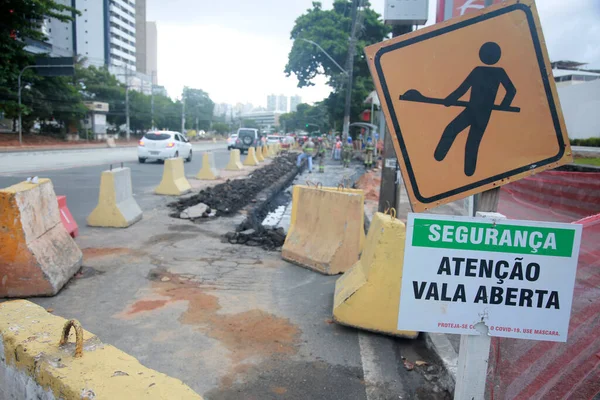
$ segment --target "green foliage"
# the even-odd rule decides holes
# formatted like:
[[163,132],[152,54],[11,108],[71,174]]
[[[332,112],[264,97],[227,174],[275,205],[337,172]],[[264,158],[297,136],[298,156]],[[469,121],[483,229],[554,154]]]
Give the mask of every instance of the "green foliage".
[[76,66],[75,78],[85,101],[95,101],[109,103],[109,112],[107,116],[107,122],[114,125],[119,126],[125,123],[125,86],[119,82],[115,76],[110,73],[106,67],[97,67],[93,66],[85,67],[83,61]]
[[573,146],[579,146],[596,147],[600,147],[600,137],[596,137],[598,138],[577,139],[570,139],[570,144]]
[[586,165],[591,165],[595,166],[600,167],[600,158],[596,157],[597,158],[575,158],[574,162],[577,164]]
[[[66,22],[72,20],[72,14],[78,12],[74,9],[61,4],[53,0],[3,0],[0,15],[0,109],[4,111],[8,118],[15,118],[18,113],[17,81],[20,71],[26,66],[35,64],[33,57],[25,51],[25,39],[44,41],[46,38],[40,28],[43,20],[51,17]],[[32,83],[37,80],[34,70],[28,69],[23,76],[23,85]],[[48,111],[48,106],[43,107]],[[35,99],[39,103],[41,99]],[[28,112],[27,107],[24,112]]]
[[297,130],[312,131],[317,129],[324,133],[330,129],[329,112],[325,103],[326,102],[319,102],[313,106],[306,104],[299,104],[296,112],[294,112],[283,114],[279,117],[279,126],[284,127],[286,132],[293,132]]
[[208,130],[213,117],[214,103],[206,92],[202,90],[185,87],[183,91],[183,95],[185,99],[186,129]]
[[[335,0],[331,10],[323,10],[321,2],[313,2],[312,8],[296,19],[295,25],[291,32],[291,38],[295,41],[289,54],[285,72],[288,76],[294,74],[298,80],[298,87],[312,86],[315,77],[320,74],[324,74],[328,79],[328,84],[332,87],[333,91],[325,101],[331,120],[340,123],[343,118],[344,108],[344,99],[346,80],[345,76],[325,54],[313,44],[297,39],[301,38],[311,40],[317,43],[340,65],[346,65],[350,34],[352,22],[351,17],[352,1],[344,0]],[[354,62],[354,77],[352,93],[351,120],[355,120],[364,108],[363,101],[374,88],[373,84],[362,49],[368,45],[382,41],[390,32],[390,28],[383,24],[379,14],[370,8],[370,4],[366,2],[362,13],[363,17],[356,46],[356,56]]]
[[230,132],[230,128],[228,124],[221,122],[217,122],[212,125],[212,129],[218,133],[219,134],[224,134]]

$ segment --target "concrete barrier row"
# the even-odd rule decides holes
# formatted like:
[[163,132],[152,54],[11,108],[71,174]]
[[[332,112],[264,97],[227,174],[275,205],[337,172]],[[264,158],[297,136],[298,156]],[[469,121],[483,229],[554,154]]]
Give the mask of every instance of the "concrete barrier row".
[[337,281],[334,294],[333,317],[337,323],[371,331],[407,338],[417,338],[418,332],[397,330],[397,324],[404,255],[405,225],[400,221],[388,215],[376,213],[366,238],[364,232],[364,194],[362,190],[296,185],[292,191],[292,210],[290,227],[282,251],[282,258],[295,264],[328,275],[344,273]]
[[[77,321],[69,320],[50,314],[43,308],[33,303],[23,300],[16,300],[0,304],[0,399],[63,399],[67,400],[84,399],[106,400],[133,399],[203,399],[181,381],[145,367],[135,358],[110,345],[102,343],[95,335],[82,329]],[[75,328],[74,342],[69,341],[69,331],[71,327]]]

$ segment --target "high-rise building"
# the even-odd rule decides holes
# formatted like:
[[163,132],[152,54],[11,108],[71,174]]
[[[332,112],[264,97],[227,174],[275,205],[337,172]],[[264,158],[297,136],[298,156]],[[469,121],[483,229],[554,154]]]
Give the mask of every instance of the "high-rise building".
[[[110,0],[109,9],[109,21],[108,32],[104,32],[108,39],[109,47],[108,64],[116,66],[123,66],[136,67],[136,9],[135,0]],[[105,6],[108,1],[104,0]],[[88,0],[83,2],[87,4]]]
[[146,69],[144,72],[151,77],[153,84],[156,85],[158,80],[157,59],[157,26],[155,21],[147,21],[146,24],[146,54],[145,52],[146,60]]
[[297,107],[302,101],[301,97],[297,95],[295,95],[290,97],[290,112],[295,112],[297,111]]
[[[72,22],[63,22],[55,18],[50,18],[39,22],[39,29],[47,38],[40,41],[29,38],[22,38],[25,45],[25,51],[34,54],[43,54],[52,57],[72,57],[75,53],[76,39],[73,33],[74,27]],[[71,6],[71,0],[55,0],[60,5]],[[72,16],[70,11],[62,11],[61,13],[67,16]]]
[[267,96],[267,110],[270,111],[275,111],[277,108],[277,96],[273,94]]
[[287,96],[283,95],[279,95],[277,99],[277,111],[281,111],[285,113],[288,111],[288,100]]
[[147,25],[146,20],[146,0],[135,0],[135,11],[136,45],[136,69],[138,72],[147,73],[147,42],[146,29]]

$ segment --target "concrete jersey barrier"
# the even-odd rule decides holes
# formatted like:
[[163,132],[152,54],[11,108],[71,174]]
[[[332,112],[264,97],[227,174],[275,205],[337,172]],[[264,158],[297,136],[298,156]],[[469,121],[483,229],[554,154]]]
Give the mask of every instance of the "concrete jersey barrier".
[[364,236],[364,195],[361,191],[338,190],[334,188],[320,188],[304,186],[294,186],[292,194],[292,214],[290,227],[282,251],[282,258],[301,266],[329,275],[339,274],[347,270],[357,261],[362,248],[361,241]]
[[207,152],[203,153],[202,165],[201,170],[197,173],[196,178],[200,180],[215,180],[219,177],[219,173],[215,167],[213,153]]
[[135,200],[132,193],[131,172],[129,168],[119,168],[102,172],[100,186],[98,203],[96,207],[88,217],[87,222],[89,226],[124,228],[128,227],[142,219],[143,214],[141,209]]
[[162,179],[160,183],[155,190],[155,193],[165,195],[178,196],[187,193],[191,191],[191,186],[186,177],[182,158],[174,158],[165,160]]
[[55,295],[78,270],[82,262],[82,252],[61,222],[57,200],[52,183],[49,179],[40,179],[38,184],[23,182],[0,190],[0,297],[18,297]]
[[[73,400],[77,399],[112,400],[146,399],[150,400],[185,399],[203,399],[181,381],[145,367],[135,358],[108,344],[104,344],[93,334],[80,328],[77,322],[72,320],[77,332],[81,337],[77,344],[68,341],[63,345],[58,344],[65,326],[69,321],[63,318],[49,314],[44,308],[23,299],[0,304],[0,399],[56,399]],[[75,355],[82,349],[80,357]]]
[[230,152],[230,158],[225,170],[230,171],[235,171],[242,170],[243,168],[243,164],[241,163],[240,154],[240,150],[238,149],[232,149]]
[[400,299],[406,231],[405,225],[401,221],[381,213],[376,213],[371,223],[364,250],[359,261],[341,277],[337,280],[335,288],[333,312],[334,321],[341,324],[371,331],[412,339],[418,337],[418,331],[402,331],[397,329],[398,314]]
[[257,146],[256,149],[256,158],[258,161],[259,162],[264,162],[265,160],[264,156],[262,152],[262,148],[261,146]]
[[250,147],[248,150],[248,153],[245,160],[243,164],[245,166],[256,166],[260,163],[259,162],[257,158],[256,152],[254,147]]

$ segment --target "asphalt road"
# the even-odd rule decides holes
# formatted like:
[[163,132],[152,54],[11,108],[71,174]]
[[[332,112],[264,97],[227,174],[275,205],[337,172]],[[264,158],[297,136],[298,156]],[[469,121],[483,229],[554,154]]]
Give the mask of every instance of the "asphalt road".
[[[155,162],[138,163],[135,149],[99,149],[78,151],[74,150],[25,153],[6,155],[0,155],[0,187],[4,188],[20,182],[34,175],[52,180],[56,195],[67,195],[67,204],[81,231],[86,230],[86,218],[90,214],[97,204],[101,172],[110,168],[111,163],[116,169],[123,161],[123,166],[131,169],[133,193],[143,211],[149,210],[169,200],[161,196],[143,196],[151,193],[160,182],[162,176],[163,164]],[[225,167],[229,159],[229,152],[225,149],[226,144],[194,145],[195,155],[190,163],[185,163],[186,176],[193,176],[200,170],[202,161],[201,151],[213,151],[216,167],[221,169]],[[84,164],[68,168],[58,169],[57,165],[70,165]],[[97,165],[89,165],[90,161]],[[47,163],[43,167],[42,162]]]
[[[424,346],[423,340],[402,340],[333,324],[331,313],[336,276],[325,276],[284,262],[278,252],[266,252],[256,247],[234,246],[222,241],[222,236],[236,227],[244,217],[220,218],[197,225],[168,217],[164,205],[173,199],[151,193],[161,179],[163,165],[158,163],[139,164],[132,150],[97,150],[27,154],[24,158],[0,156],[0,187],[6,187],[34,175],[51,178],[57,194],[66,194],[69,208],[81,229],[77,242],[84,251],[84,268],[57,296],[31,300],[64,317],[78,319],[86,329],[137,358],[145,365],[180,379],[208,399],[347,399],[374,400],[393,399],[444,400],[450,398],[441,393],[435,393],[430,386],[439,371],[436,360]],[[131,168],[133,193],[144,214],[143,220],[126,229],[88,228],[85,219],[96,205],[101,173],[111,163]],[[224,144],[195,148],[195,159],[185,165],[186,176],[194,176],[201,166],[200,150],[213,150],[216,168],[224,168],[230,156]],[[426,360],[430,366],[408,371],[403,365],[403,357],[411,361]]]

